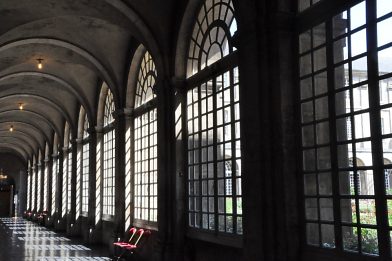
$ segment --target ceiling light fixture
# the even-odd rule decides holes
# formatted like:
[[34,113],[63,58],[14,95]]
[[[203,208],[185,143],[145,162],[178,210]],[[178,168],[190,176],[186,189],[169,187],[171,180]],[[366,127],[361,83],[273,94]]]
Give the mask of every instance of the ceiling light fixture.
[[12,132],[13,132],[14,128],[13,129],[13,125],[11,125],[9,131]]
[[40,59],[37,59],[38,63],[37,65],[38,69],[42,69],[43,68],[43,64],[42,63],[43,59],[42,58],[38,58]]
[[19,109],[22,110],[24,109],[23,103],[19,103]]

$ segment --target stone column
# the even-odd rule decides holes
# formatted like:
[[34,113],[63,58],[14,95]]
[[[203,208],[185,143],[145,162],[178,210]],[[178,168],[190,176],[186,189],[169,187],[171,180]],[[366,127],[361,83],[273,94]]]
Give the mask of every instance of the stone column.
[[96,133],[95,128],[90,127],[87,131],[89,134],[89,168],[88,201],[88,215],[86,223],[82,227],[82,234],[85,242],[93,242],[93,232],[95,228],[96,222],[95,224],[96,204],[96,149],[97,145],[96,138]]
[[75,140],[76,142],[76,155],[75,182],[76,186],[75,197],[76,204],[75,205],[75,214],[76,220],[75,226],[77,226],[78,233],[80,233],[80,228],[82,216],[81,217],[82,211],[82,171],[83,165],[82,161],[83,157],[83,142],[82,144],[83,138],[79,138]]
[[114,111],[113,115],[115,119],[114,125],[115,123],[115,180],[115,200],[114,233],[114,240],[122,236],[124,231],[125,215],[125,151],[125,116],[123,111]]
[[103,155],[102,151],[103,147],[103,142],[102,127],[97,126],[97,127],[89,129],[90,137],[90,172],[89,187],[90,185],[89,193],[90,197],[89,198],[89,229],[88,242],[93,243],[100,242],[101,238],[102,230],[101,224],[102,208],[102,177],[103,171],[102,167]]
[[64,214],[62,210],[63,206],[62,205],[62,195],[63,191],[62,190],[63,186],[62,185],[64,172],[63,174],[63,162],[64,154],[63,150],[59,149],[58,160],[58,168],[57,183],[57,187],[56,192],[57,190],[56,197],[56,210],[55,229],[58,230],[63,230],[64,228],[63,222],[63,218],[62,218]]
[[17,207],[18,207],[16,210],[17,216],[22,216],[23,212],[23,211],[27,209],[26,205],[27,199],[27,183],[28,173],[26,169],[19,171],[19,187],[18,196]]
[[186,202],[187,197],[186,192],[186,177],[185,173],[187,173],[186,160],[186,155],[187,153],[184,147],[186,136],[186,120],[185,120],[187,108],[187,91],[185,88],[185,80],[173,79],[171,88],[173,88],[178,92],[174,98],[174,120],[175,124],[174,128],[175,140],[175,175],[173,178],[173,186],[175,189],[175,201],[176,203],[173,210],[174,220],[172,221],[175,225],[173,226],[174,242],[174,251],[173,255],[176,260],[182,260],[184,256],[186,219],[187,215]]
[[124,108],[125,120],[125,171],[124,175],[125,181],[125,204],[124,215],[125,225],[124,230],[126,234],[133,223],[134,211],[133,192],[134,194],[134,161],[133,163],[134,155],[134,139],[133,141],[134,133],[134,122],[132,117],[133,113],[133,109]]
[[[68,181],[71,187],[71,188],[67,190],[70,191],[71,195],[67,195],[68,197],[67,201],[70,201],[70,208],[67,217],[67,231],[69,235],[75,235],[79,232],[75,225],[76,219],[79,217],[76,217],[76,186],[78,185],[76,181],[77,157],[77,144],[76,139],[71,139],[70,142],[71,147],[68,151],[69,155],[72,155],[71,158],[71,165],[69,165],[69,162],[67,166],[71,166],[71,181],[70,182]],[[68,155],[68,160],[69,161],[69,157]],[[68,171],[69,173],[69,168]]]
[[[52,154],[50,157],[50,173],[48,181],[49,185],[49,191],[48,189],[49,199],[50,199],[48,203],[50,212],[49,214],[50,218],[49,221],[49,225],[50,227],[54,226],[55,220],[57,216],[57,206],[56,208],[57,200],[56,202],[58,190],[57,189],[57,183],[58,173],[57,171],[58,165],[54,171],[53,168],[55,166],[55,162],[58,158],[58,154]],[[56,187],[53,186],[54,180],[56,180]],[[53,196],[54,193],[54,198]]]
[[154,89],[157,96],[157,127],[158,131],[157,135],[158,145],[158,213],[158,228],[160,232],[158,235],[158,240],[160,247],[156,251],[165,257],[165,260],[169,260],[173,255],[173,241],[175,233],[177,232],[178,224],[174,223],[175,212],[177,205],[176,199],[175,167],[172,163],[174,162],[175,143],[174,134],[174,114],[173,103],[174,89],[170,84],[168,80],[158,81],[158,82]]

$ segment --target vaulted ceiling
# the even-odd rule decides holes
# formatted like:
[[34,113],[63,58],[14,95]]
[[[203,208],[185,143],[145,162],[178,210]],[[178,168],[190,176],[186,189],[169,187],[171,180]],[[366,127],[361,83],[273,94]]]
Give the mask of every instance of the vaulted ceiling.
[[[146,0],[17,0],[0,0],[0,151],[11,152],[21,157],[27,162],[34,155],[38,155],[39,150],[43,151],[46,145],[53,146],[54,134],[63,141],[65,121],[69,123],[73,133],[77,132],[80,105],[86,110],[91,126],[95,126],[100,88],[103,82],[107,82],[119,104],[123,102],[122,96],[126,85],[126,76],[132,54],[132,47],[142,43],[156,53],[160,52],[159,48],[168,48],[168,38],[170,37],[172,1]],[[42,59],[43,69],[38,68],[39,59]],[[19,110],[19,103],[23,104],[23,110]],[[158,47],[157,42],[166,43]],[[8,131],[12,125],[14,131]]]

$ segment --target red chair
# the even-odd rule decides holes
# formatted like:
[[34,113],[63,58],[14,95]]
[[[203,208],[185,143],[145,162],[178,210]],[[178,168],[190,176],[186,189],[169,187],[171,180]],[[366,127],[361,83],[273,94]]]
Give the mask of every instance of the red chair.
[[[113,243],[115,246],[115,252],[114,250],[115,256],[113,257],[117,260],[118,260],[127,254],[133,254],[135,250],[139,248],[138,244],[144,235],[150,235],[150,230],[138,229],[136,232],[136,228],[131,228],[130,232],[131,236],[128,242],[117,242]],[[119,254],[119,255],[116,256],[116,247],[117,247],[121,250]]]
[[137,229],[134,227],[133,227],[129,230],[129,234],[131,235],[128,241],[126,242],[122,241],[116,242],[114,242],[113,245],[121,247],[119,246],[121,246],[125,244],[129,244],[132,240],[136,233]]

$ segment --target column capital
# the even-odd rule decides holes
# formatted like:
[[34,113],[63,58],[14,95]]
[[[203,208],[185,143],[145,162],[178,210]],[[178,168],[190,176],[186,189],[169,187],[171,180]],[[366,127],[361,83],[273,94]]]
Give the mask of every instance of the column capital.
[[170,85],[174,87],[174,89],[180,92],[182,92],[186,90],[185,85],[186,87],[186,80],[181,78],[176,77],[172,77],[170,81],[169,82]]
[[126,118],[131,118],[133,116],[134,112],[134,108],[124,108],[124,114]]
[[112,114],[115,120],[114,123],[115,123],[120,120],[125,119],[123,118],[127,117],[127,113],[126,115],[125,109],[117,109],[119,110],[115,110]]
[[94,130],[96,134],[97,133],[98,134],[103,132],[103,126],[99,125],[101,126],[95,126]]

